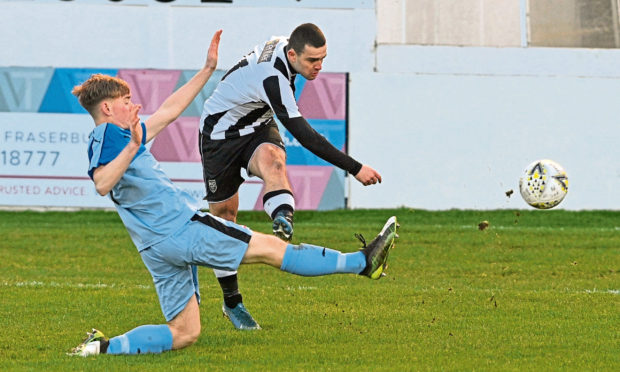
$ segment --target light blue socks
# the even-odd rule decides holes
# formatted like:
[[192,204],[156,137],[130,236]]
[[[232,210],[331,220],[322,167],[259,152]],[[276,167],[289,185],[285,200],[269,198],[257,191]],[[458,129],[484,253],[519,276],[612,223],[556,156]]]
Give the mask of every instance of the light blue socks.
[[133,354],[156,353],[160,353],[164,351],[171,350],[173,342],[173,337],[168,325],[142,325],[122,335],[114,337],[109,340],[109,345],[107,350],[107,354]]
[[306,244],[294,245],[288,244],[280,269],[287,272],[303,276],[318,276],[339,273],[351,273],[358,274],[366,267],[366,259],[364,254],[360,251],[353,253],[343,253],[332,249]]

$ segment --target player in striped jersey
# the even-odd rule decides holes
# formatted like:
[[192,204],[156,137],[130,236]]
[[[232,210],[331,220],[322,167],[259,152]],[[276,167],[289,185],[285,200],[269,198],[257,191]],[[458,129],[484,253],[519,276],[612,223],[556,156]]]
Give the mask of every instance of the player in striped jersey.
[[[236,221],[239,202],[238,188],[245,181],[240,173],[242,168],[246,169],[248,175],[260,177],[265,183],[263,202],[266,213],[273,219],[273,233],[287,242],[292,239],[295,202],[286,173],[286,151],[274,118],[274,114],[289,132],[306,148],[319,157],[350,173],[365,186],[381,182],[381,175],[368,165],[364,165],[336,148],[310,126],[300,113],[294,95],[294,80],[298,73],[310,81],[318,76],[327,53],[326,40],[321,30],[314,24],[306,23],[297,27],[288,38],[275,37],[257,46],[226,73],[211,96],[205,102],[200,123],[200,148],[203,166],[203,172],[210,212],[227,220]],[[238,288],[237,272],[224,272],[215,270],[224,293],[223,310],[237,328],[254,329],[259,327],[244,307]],[[235,311],[242,319],[236,320]]]

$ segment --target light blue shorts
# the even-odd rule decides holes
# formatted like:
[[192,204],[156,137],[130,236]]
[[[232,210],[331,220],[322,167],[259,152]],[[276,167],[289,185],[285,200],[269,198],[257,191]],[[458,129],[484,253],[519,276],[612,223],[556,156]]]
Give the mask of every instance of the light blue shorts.
[[154,285],[159,298],[162,311],[167,321],[172,321],[184,308],[195,293],[200,304],[200,297],[197,272],[197,266],[205,266],[221,270],[230,271],[237,270],[247,249],[252,232],[249,228],[222,219],[207,213],[201,213],[194,216],[191,220],[175,233],[164,240],[140,252],[143,261],[153,278]]

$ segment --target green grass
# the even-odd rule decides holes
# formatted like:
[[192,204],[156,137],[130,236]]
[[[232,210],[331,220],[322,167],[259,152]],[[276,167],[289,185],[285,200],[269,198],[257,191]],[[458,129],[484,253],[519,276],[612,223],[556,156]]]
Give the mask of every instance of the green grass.
[[[0,212],[0,370],[193,370],[287,370],[291,371],[344,370],[491,370],[530,371],[537,370],[620,371],[620,211],[456,211],[434,212],[400,209],[296,213],[296,242],[311,242],[350,252],[360,247],[352,235],[358,231],[371,240],[392,213],[401,221],[400,239],[390,258],[388,276],[377,282],[360,277],[336,275],[318,278],[296,277],[259,264],[240,268],[240,284],[246,305],[264,329],[257,332],[237,332],[220,313],[220,289],[210,269],[200,268],[202,335],[196,344],[184,350],[155,355],[76,358],[64,353],[80,342],[85,332],[95,326],[111,337],[143,324],[156,324],[164,322],[151,279],[115,212]],[[239,221],[260,232],[271,228],[265,213],[242,212]],[[480,221],[489,220],[490,227],[482,231],[477,228]]]

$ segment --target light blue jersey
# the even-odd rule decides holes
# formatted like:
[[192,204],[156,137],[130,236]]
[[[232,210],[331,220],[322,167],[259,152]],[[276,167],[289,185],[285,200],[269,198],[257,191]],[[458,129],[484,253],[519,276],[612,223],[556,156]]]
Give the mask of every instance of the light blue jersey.
[[[145,146],[146,128],[142,122],[143,134],[143,143],[125,173],[109,195],[139,252],[163,240],[181,228],[195,215],[199,208],[198,201],[185,192],[174,185],[161,169],[157,161]],[[113,124],[107,123],[96,126],[89,136],[88,153],[90,163],[88,173],[92,180],[95,168],[106,164],[115,159],[131,140],[131,131]]]
[[[113,188],[109,195],[152,277],[159,297],[162,311],[168,322],[185,308],[190,298],[195,295],[199,303],[200,297],[196,265],[212,267],[220,270],[233,271],[237,269],[247,249],[252,233],[248,228],[199,211],[198,201],[174,185],[161,169],[157,161],[145,146],[146,128],[142,122],[143,134],[143,143],[120,180]],[[96,167],[111,163],[131,140],[131,131],[110,123],[98,125],[90,135],[88,154],[90,163],[88,173],[92,179]]]

